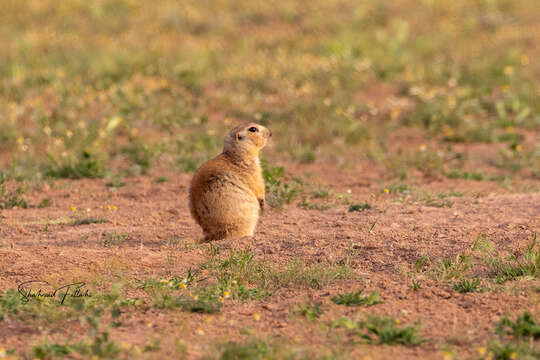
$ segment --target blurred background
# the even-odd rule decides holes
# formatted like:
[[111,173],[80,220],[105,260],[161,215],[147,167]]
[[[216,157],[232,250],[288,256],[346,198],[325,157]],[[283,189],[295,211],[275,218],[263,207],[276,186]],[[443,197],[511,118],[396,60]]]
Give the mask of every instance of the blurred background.
[[252,1],[209,0],[197,1],[159,0],[149,2],[130,0],[3,0],[0,21],[0,167],[3,177],[21,180],[133,176],[164,168],[190,173],[204,161],[220,152],[224,134],[238,122],[255,121],[270,127],[275,134],[273,146],[263,152],[265,158],[290,167],[314,167],[324,164],[345,168],[376,167],[384,177],[405,179],[410,176],[464,178],[499,181],[515,178],[539,179],[540,80],[540,7],[535,0],[400,0],[386,2],[376,0]]

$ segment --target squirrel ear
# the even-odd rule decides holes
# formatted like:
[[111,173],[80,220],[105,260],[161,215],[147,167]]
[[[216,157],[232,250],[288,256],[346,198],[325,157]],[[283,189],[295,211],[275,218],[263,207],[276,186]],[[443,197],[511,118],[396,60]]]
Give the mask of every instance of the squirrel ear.
[[242,140],[244,137],[239,133],[236,134],[236,139],[238,140]]

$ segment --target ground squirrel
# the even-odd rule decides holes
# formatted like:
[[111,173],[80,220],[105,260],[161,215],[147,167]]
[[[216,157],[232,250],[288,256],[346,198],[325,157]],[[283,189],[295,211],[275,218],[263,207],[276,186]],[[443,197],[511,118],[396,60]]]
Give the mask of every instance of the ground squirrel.
[[272,135],[270,130],[253,122],[240,125],[231,130],[225,139],[222,153],[204,164],[197,170],[192,180],[190,188],[190,210],[193,217],[203,230],[205,235],[204,241],[208,241],[234,237],[252,236],[259,216],[259,211],[264,208],[265,200],[265,187],[258,155],[260,150],[267,144],[268,138]]

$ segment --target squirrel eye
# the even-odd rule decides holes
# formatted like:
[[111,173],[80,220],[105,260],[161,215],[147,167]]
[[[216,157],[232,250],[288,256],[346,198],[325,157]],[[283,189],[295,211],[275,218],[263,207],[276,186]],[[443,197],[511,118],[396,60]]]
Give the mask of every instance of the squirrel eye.
[[259,130],[255,127],[250,127],[248,130],[248,131],[253,132],[258,132]]

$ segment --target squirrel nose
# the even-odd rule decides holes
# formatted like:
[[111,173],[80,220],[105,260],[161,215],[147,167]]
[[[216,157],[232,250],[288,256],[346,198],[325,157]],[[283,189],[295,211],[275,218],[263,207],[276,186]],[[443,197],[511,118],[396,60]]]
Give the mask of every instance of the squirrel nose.
[[269,137],[272,137],[272,131],[269,129],[268,128],[269,133]]

